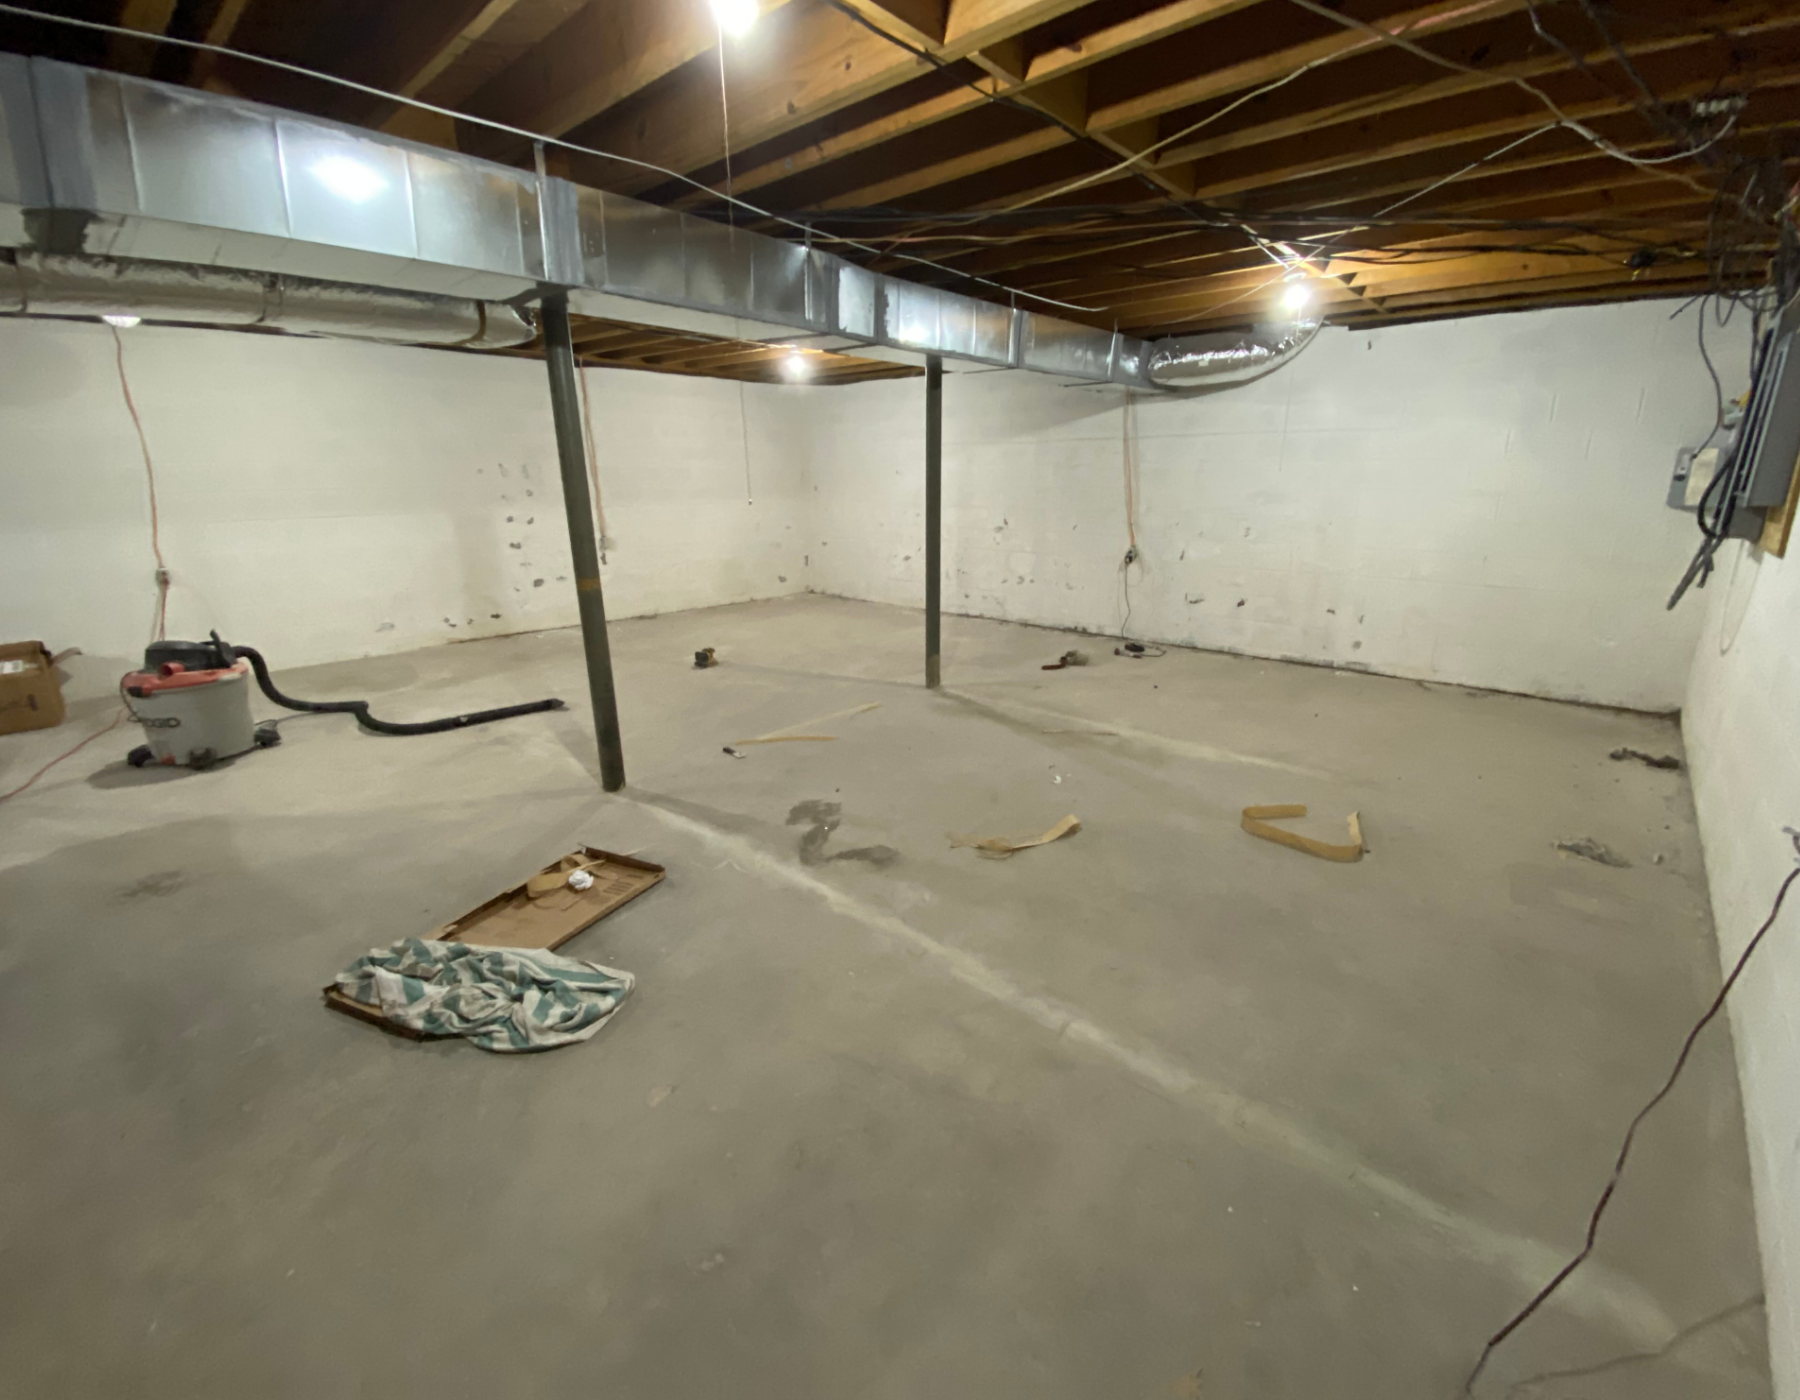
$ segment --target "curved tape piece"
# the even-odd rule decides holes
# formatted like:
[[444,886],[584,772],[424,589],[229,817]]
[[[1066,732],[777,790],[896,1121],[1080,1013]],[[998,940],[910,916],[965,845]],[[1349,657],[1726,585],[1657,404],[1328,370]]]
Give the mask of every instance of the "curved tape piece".
[[1296,849],[1323,859],[1344,863],[1360,862],[1365,851],[1359,813],[1353,811],[1347,819],[1351,845],[1332,845],[1267,823],[1269,819],[1304,817],[1309,810],[1303,803],[1245,807],[1242,814],[1242,828],[1251,835]]

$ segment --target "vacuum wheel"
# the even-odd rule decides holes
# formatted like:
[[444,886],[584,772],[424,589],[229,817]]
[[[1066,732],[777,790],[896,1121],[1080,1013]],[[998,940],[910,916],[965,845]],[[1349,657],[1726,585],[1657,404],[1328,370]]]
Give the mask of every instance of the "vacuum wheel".
[[153,754],[151,748],[147,745],[141,745],[131,749],[127,756],[127,761],[131,766],[140,768],[152,762]]
[[196,771],[206,771],[217,765],[218,757],[216,751],[211,748],[191,750],[187,759],[187,766]]

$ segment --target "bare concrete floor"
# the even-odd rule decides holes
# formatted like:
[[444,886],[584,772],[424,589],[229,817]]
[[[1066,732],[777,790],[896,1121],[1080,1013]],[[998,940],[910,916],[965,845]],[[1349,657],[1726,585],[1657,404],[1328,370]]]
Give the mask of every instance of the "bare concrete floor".
[[[809,597],[628,623],[614,629],[632,786],[622,799],[599,795],[576,635],[523,636],[285,674],[297,694],[372,697],[380,714],[409,718],[561,693],[573,710],[438,737],[379,739],[337,716],[292,720],[284,746],[206,775],[135,773],[116,762],[135,738],[118,730],[0,809],[0,1390],[39,1397],[948,1397],[1452,1400],[1482,1341],[1574,1248],[1619,1136],[1718,980],[1686,779],[1607,759],[1615,745],[1677,751],[1673,722],[1202,653],[1127,663],[1094,640],[982,621],[948,620],[944,693],[923,693],[916,614]],[[1643,1138],[1593,1266],[1497,1360],[1480,1394],[1538,1400],[1759,1400],[1769,1394],[1741,1115],[1723,1026]],[[594,1042],[533,1058],[398,1041],[321,1008],[317,990],[349,958],[458,913],[581,840],[666,862],[668,882],[566,948],[639,974],[640,993]],[[1331,865],[1242,834],[1241,806],[1306,801],[1324,837],[1360,808],[1372,853],[1360,865]],[[1081,834],[1001,863],[949,848],[945,832],[1039,830],[1072,811]],[[802,862],[795,804],[827,800],[844,814],[824,853],[887,844],[899,859]],[[0,740],[3,789],[99,722],[96,710],[54,733]],[[805,726],[841,737],[722,755],[721,745],[876,701],[880,710]],[[1556,854],[1553,841],[1600,839],[1633,862],[1622,870]],[[1088,670],[1038,670],[1070,644],[1097,652]],[[689,655],[708,644],[725,664],[701,674]]]

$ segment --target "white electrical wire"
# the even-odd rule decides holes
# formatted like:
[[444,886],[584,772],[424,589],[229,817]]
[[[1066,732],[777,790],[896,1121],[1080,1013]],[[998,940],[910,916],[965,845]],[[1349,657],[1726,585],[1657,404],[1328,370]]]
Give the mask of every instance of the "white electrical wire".
[[800,231],[810,238],[823,237],[877,257],[889,256],[1051,306],[1096,315],[1100,310],[1039,295],[907,253],[889,253],[855,240],[834,235],[821,235],[809,225],[752,204],[728,192],[723,193],[688,175],[657,164],[530,131],[502,122],[469,114],[294,63],[253,54],[224,45],[141,31],[118,25],[46,12],[0,1],[0,14],[232,58],[338,86],[361,94],[579,154],[615,161],[673,179],[711,196],[723,199],[732,207]]
[[1000,212],[1010,213],[1095,184],[1141,163],[1157,152],[1220,120],[1244,105],[1295,80],[1313,69],[1351,55],[1347,53],[1312,60],[1284,76],[1246,93],[1223,108],[1109,167],[1046,193],[1036,195],[1009,206]]
[[1552,122],[1531,131],[1509,143],[1469,163],[1460,169],[1387,206],[1367,218],[1378,219],[1425,196],[1548,132],[1560,129],[1560,124]]
[[[1701,146],[1668,157],[1646,158],[1633,156],[1567,114],[1548,94],[1522,77],[1508,76],[1505,81],[1536,98],[1558,119],[1556,124],[1575,132],[1607,154],[1632,166],[1650,168],[1696,155],[1724,137],[1724,132]],[[1382,41],[1449,70],[1484,77],[1493,76],[1478,68],[1447,58],[1367,21],[1340,13],[1315,0],[1290,0],[1299,7],[1348,28],[1366,31]],[[1663,177],[1685,184],[1705,194],[1714,193],[1689,177],[1659,170]]]

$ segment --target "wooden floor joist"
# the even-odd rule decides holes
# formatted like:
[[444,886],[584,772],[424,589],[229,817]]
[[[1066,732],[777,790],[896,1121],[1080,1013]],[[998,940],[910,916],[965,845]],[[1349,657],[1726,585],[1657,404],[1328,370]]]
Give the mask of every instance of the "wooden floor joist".
[[[820,351],[788,344],[741,340],[575,315],[571,316],[571,336],[578,362],[591,367],[637,369],[651,372],[762,383],[813,384],[831,386],[923,375],[921,368],[853,355]],[[539,344],[500,353],[538,357],[543,353]]]

